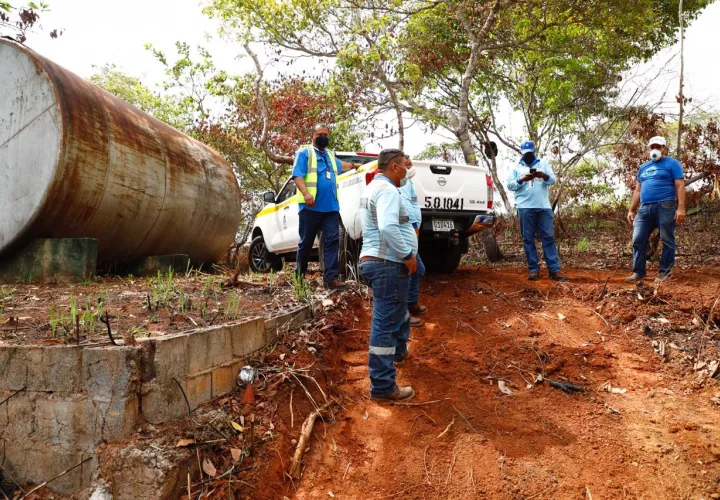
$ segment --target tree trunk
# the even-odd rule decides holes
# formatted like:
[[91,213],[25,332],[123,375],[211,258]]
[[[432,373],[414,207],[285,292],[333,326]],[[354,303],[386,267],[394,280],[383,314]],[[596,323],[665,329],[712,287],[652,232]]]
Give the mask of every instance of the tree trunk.
[[680,35],[680,64],[679,87],[679,93],[678,97],[679,107],[678,132],[677,139],[677,149],[676,156],[679,161],[682,161],[681,156],[682,149],[681,145],[683,128],[684,108],[684,92],[683,88],[684,84],[684,35],[683,12],[683,0],[679,0],[679,11],[678,15],[679,19]]

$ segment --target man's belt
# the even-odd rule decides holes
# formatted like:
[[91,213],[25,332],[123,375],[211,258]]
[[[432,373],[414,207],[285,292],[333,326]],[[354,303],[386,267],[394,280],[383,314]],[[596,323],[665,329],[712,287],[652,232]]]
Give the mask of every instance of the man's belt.
[[405,265],[403,264],[398,262],[380,258],[372,256],[364,256],[360,258],[360,263],[367,262],[367,261],[378,262],[393,264],[401,266]]

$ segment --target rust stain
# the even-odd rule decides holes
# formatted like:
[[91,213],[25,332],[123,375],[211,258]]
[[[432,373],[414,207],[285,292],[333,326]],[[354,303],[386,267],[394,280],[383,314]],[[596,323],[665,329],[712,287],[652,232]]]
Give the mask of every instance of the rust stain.
[[115,97],[56,64],[24,47],[18,47],[28,53],[39,74],[46,73],[53,84],[55,98],[61,109],[63,138],[59,163],[39,217],[27,234],[32,237],[92,237],[100,240],[100,260],[110,260],[131,258],[163,253],[188,253],[194,261],[210,260],[222,254],[233,240],[240,216],[239,189],[231,168],[219,154],[177,130]]

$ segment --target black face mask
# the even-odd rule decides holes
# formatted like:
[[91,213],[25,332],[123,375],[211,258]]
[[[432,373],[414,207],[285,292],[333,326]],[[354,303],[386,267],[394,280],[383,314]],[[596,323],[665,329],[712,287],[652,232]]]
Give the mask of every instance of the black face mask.
[[315,138],[314,142],[316,147],[321,150],[325,149],[329,144],[329,137],[325,136],[319,136]]
[[522,159],[525,164],[529,166],[532,166],[535,161],[536,158],[534,153],[533,152],[530,152],[523,154]]

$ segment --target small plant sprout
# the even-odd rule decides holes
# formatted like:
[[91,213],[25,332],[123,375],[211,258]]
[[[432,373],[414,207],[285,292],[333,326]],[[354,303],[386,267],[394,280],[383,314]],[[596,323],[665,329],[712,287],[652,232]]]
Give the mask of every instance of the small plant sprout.
[[290,273],[293,293],[297,299],[302,300],[308,300],[312,293],[310,285],[304,277],[300,276],[296,273]]
[[49,323],[51,328],[52,338],[56,338],[58,325],[63,322],[63,315],[61,311],[56,310],[51,306],[49,313]]
[[242,309],[242,297],[236,290],[228,295],[228,300],[227,305],[224,312],[225,317],[234,321],[240,316]]
[[589,251],[590,247],[590,242],[589,240],[585,235],[579,243],[578,242],[577,249],[581,252],[585,252]]

